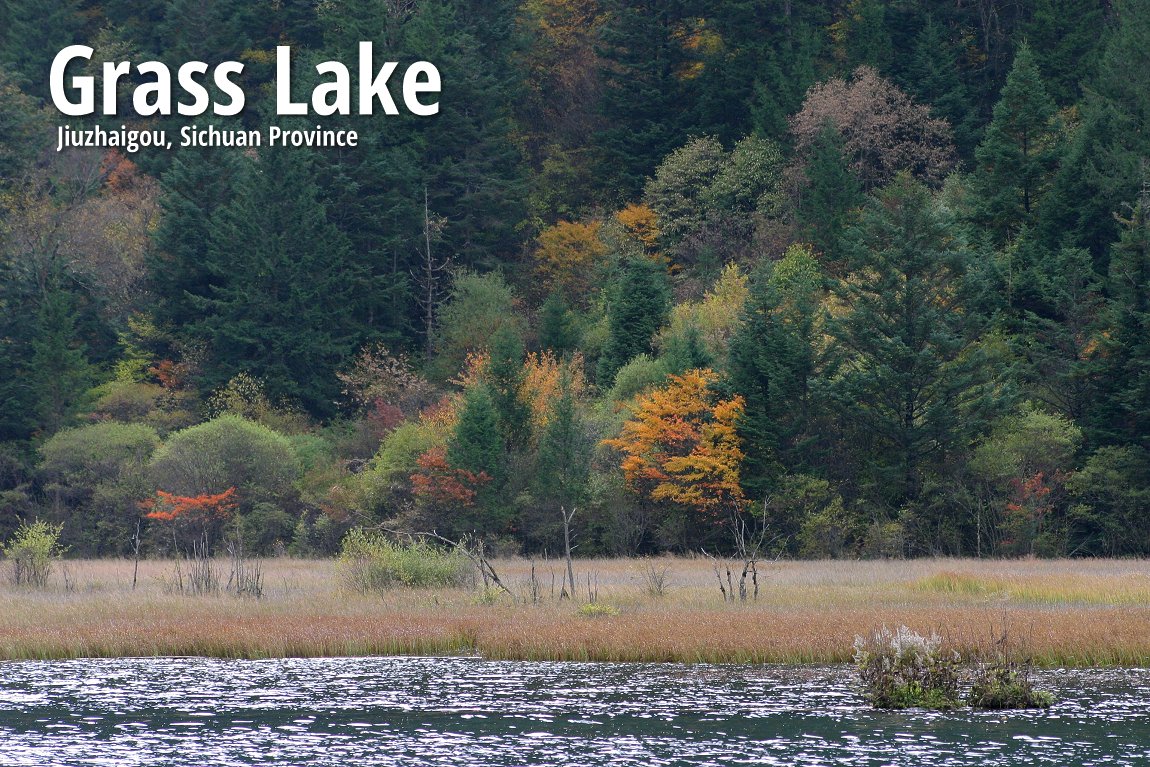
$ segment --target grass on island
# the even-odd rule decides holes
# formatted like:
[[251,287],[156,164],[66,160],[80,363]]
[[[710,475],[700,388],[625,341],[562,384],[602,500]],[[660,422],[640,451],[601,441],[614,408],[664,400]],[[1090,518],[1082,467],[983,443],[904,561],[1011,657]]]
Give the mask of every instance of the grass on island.
[[[1017,649],[1039,666],[1150,666],[1150,563],[1143,560],[977,561],[953,560],[779,562],[761,565],[758,601],[723,602],[710,561],[671,558],[654,560],[587,560],[574,563],[579,592],[574,599],[559,599],[566,565],[558,561],[502,560],[492,564],[519,599],[471,588],[416,589],[396,588],[379,595],[361,595],[342,586],[334,561],[279,559],[263,561],[263,599],[171,594],[172,561],[141,561],[137,588],[133,591],[131,561],[68,561],[58,565],[46,590],[9,585],[8,562],[0,563],[0,659],[196,655],[232,658],[400,654],[473,654],[492,659],[792,663],[837,663],[851,660],[853,638],[880,626],[905,626],[922,633],[939,632],[961,652],[984,647],[1005,629]],[[655,595],[650,581],[653,573],[665,573],[665,594]],[[588,608],[590,591],[599,607]]]

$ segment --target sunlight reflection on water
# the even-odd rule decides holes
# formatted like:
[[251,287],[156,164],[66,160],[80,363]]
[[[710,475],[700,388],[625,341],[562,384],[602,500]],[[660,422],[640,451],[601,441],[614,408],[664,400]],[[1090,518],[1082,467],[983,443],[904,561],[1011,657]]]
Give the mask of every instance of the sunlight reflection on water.
[[464,658],[354,658],[245,661],[179,658],[0,663],[0,765],[145,765],[602,765],[947,765],[1140,765],[1150,763],[1150,670],[1048,671],[1040,674],[1040,685],[1055,692],[1060,701],[1049,711],[995,712],[871,711],[853,688],[850,668],[498,662]]

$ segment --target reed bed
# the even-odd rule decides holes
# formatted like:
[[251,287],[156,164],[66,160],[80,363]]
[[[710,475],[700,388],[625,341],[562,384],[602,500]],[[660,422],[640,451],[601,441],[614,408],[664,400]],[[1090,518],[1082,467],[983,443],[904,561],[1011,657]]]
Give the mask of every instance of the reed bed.
[[[559,599],[565,567],[557,560],[501,560],[494,567],[518,598],[467,588],[428,590],[398,588],[373,596],[343,589],[333,561],[280,559],[263,562],[264,598],[183,595],[170,591],[173,562],[142,561],[135,590],[130,561],[69,561],[47,589],[36,590],[0,583],[0,659],[194,655],[233,658],[418,654],[473,654],[494,659],[748,663],[833,663],[849,661],[854,637],[881,625],[906,625],[919,633],[940,632],[964,653],[986,648],[1005,631],[1015,651],[1046,667],[1150,666],[1150,564],[1143,560],[1039,561],[928,560],[845,562],[778,562],[760,566],[758,600],[723,601],[710,560],[669,558],[656,560],[577,560],[575,599]],[[652,594],[645,574],[654,568],[667,574],[663,596]],[[579,610],[590,601],[613,609]]]

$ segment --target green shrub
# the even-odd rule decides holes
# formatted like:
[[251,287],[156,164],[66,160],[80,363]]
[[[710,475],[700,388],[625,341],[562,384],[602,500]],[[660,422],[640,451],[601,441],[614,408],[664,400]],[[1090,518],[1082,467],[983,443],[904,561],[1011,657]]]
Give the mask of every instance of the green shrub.
[[156,487],[181,495],[197,495],[205,493],[220,493],[234,486],[245,505],[263,501],[284,505],[294,500],[295,492],[293,484],[299,476],[300,468],[296,453],[288,439],[270,428],[235,415],[226,414],[172,434],[152,456],[150,471]]
[[445,437],[438,429],[419,422],[408,422],[398,426],[384,438],[377,453],[368,465],[367,469],[347,483],[357,506],[368,511],[375,511],[385,505],[397,486],[406,488],[407,478],[418,470],[418,458],[431,448],[443,445]]
[[643,392],[660,385],[666,381],[668,369],[663,361],[641,353],[622,366],[616,374],[612,385],[607,395],[607,399],[613,402],[624,402]]
[[620,610],[613,606],[601,603],[592,602],[581,605],[577,610],[577,614],[583,617],[595,618],[602,617],[612,617],[620,615]]
[[98,483],[116,480],[127,467],[145,465],[161,442],[157,433],[152,427],[142,424],[128,424],[108,422],[87,425],[57,432],[40,447],[41,462],[39,468],[43,476],[53,483],[69,486],[80,486],[90,489]]
[[1000,661],[995,663],[983,665],[975,670],[975,677],[968,699],[969,704],[974,708],[995,710],[1029,708],[1048,708],[1055,700],[1050,692],[1035,689],[1029,677],[1029,668],[1013,663]]
[[420,541],[405,545],[392,542],[382,534],[357,528],[350,531],[344,539],[337,566],[347,587],[363,593],[377,592],[400,586],[421,587],[461,586],[466,584],[471,577],[470,560],[459,551],[446,551]]
[[61,557],[63,550],[59,543],[59,537],[62,531],[62,524],[53,525],[43,521],[39,521],[30,524],[24,523],[18,528],[10,541],[3,549],[3,553],[13,564],[13,582],[17,585],[27,585],[41,588],[45,586],[51,573],[53,562]]
[[854,660],[867,697],[875,707],[898,709],[916,707],[935,709],[949,709],[959,706],[958,681],[958,652],[944,650],[940,636],[936,634],[924,637],[903,626],[893,632],[884,626],[867,637],[856,636],[854,647]]

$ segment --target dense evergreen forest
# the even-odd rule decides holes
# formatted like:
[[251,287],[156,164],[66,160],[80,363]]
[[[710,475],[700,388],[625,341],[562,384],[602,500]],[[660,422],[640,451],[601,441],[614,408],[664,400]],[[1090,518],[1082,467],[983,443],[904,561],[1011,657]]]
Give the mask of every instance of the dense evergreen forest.
[[[1119,556],[1150,552],[1150,0],[49,0],[8,0],[0,19],[0,542],[24,519],[60,523],[72,555],[128,555],[141,532],[144,553],[163,554],[191,534],[242,535],[257,551],[326,554],[357,524],[480,538],[499,552],[561,552],[566,511],[581,555],[730,550],[754,542],[785,556]],[[248,106],[237,118],[136,117],[128,77],[119,83],[119,116],[103,118],[105,127],[313,127],[317,119],[274,115],[274,47],[289,44],[302,78],[320,60],[354,61],[361,39],[398,61],[431,60],[443,73],[439,115],[321,117],[323,126],[358,130],[356,149],[55,150],[56,126],[69,122],[48,101],[47,69],[61,47],[85,41],[100,61],[241,61]]]

